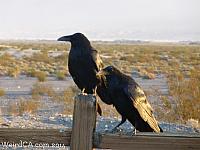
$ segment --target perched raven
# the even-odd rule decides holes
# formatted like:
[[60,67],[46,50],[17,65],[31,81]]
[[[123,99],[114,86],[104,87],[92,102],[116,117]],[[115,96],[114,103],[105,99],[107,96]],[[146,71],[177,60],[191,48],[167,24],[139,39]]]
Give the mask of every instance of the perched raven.
[[[102,81],[101,83],[101,78],[97,78],[96,74],[99,70],[103,68],[103,64],[101,59],[97,51],[91,46],[90,41],[86,38],[84,34],[80,33],[75,33],[75,34],[67,36],[60,37],[57,41],[66,41],[71,42],[71,48],[69,54],[68,64],[69,72],[71,75],[74,81],[78,87],[82,92],[82,93],[93,94],[97,92],[97,93],[101,99],[104,99],[104,102],[110,104],[109,100],[105,94],[106,93],[105,88],[104,89],[105,85]],[[97,110],[101,116],[101,109],[98,103],[98,107]]]
[[125,122],[127,118],[130,122],[135,128],[137,130],[141,132],[163,132],[161,128],[159,127],[158,123],[153,115],[153,110],[146,97],[144,92],[138,84],[131,77],[124,74],[114,67],[113,66],[109,66],[104,69],[100,70],[97,74],[97,76],[106,78],[105,79],[105,84],[108,94],[110,97],[110,101],[119,113],[121,114],[122,118],[121,122],[113,129],[115,129]]

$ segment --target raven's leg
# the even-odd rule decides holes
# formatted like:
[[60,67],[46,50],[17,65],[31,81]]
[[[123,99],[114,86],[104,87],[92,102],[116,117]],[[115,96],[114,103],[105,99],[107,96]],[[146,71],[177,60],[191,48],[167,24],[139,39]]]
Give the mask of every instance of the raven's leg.
[[97,94],[96,90],[97,92],[97,85],[93,90],[93,95],[96,96]]
[[134,135],[136,135],[137,131],[135,127],[134,131]]
[[85,93],[85,88],[83,88],[81,92],[82,95],[87,95],[87,93]]
[[137,127],[135,123],[133,135],[136,135],[137,134],[137,130],[136,127]]
[[122,119],[121,122],[111,131],[114,131],[126,121],[126,117],[123,117],[122,115]]

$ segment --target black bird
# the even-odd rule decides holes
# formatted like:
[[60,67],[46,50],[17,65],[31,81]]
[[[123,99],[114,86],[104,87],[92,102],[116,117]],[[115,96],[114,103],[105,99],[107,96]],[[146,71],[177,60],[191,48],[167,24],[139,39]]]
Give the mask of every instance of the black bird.
[[[104,87],[104,83],[101,83],[101,78],[97,78],[96,73],[103,68],[103,64],[101,59],[97,51],[91,46],[90,42],[83,33],[74,33],[76,34],[61,37],[57,40],[60,41],[66,41],[71,42],[71,48],[69,53],[68,64],[69,72],[71,75],[74,81],[78,87],[82,92],[82,93],[93,94],[97,92],[97,93],[102,100],[103,98],[106,103],[110,103],[106,95],[105,97]],[[98,106],[97,110],[101,116],[101,109],[98,103],[97,107]]]
[[115,129],[121,125],[126,121],[126,119],[130,121],[130,122],[135,128],[137,130],[141,132],[163,132],[161,128],[159,126],[153,114],[153,110],[146,97],[144,92],[138,84],[131,77],[124,74],[114,67],[113,66],[109,66],[105,68],[101,70],[100,70],[97,76],[104,77],[105,79],[105,85],[107,89],[108,95],[110,96],[110,100],[113,105],[120,114],[121,114],[122,118],[121,122],[113,129]]

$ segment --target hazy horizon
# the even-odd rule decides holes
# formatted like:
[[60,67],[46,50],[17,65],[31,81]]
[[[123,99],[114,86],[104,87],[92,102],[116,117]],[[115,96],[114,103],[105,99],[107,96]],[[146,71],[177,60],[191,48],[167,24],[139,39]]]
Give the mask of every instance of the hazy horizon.
[[200,41],[200,0],[147,0],[149,1],[141,0],[117,0],[119,1],[111,0],[83,0],[85,1],[71,0],[18,0],[14,1],[10,0],[0,0],[1,3],[0,8],[0,17],[1,21],[0,28],[0,39],[43,39],[52,40],[56,39],[60,36],[77,32],[83,32],[89,39],[94,40],[139,40],[162,41],[184,41],[188,40],[195,41]]

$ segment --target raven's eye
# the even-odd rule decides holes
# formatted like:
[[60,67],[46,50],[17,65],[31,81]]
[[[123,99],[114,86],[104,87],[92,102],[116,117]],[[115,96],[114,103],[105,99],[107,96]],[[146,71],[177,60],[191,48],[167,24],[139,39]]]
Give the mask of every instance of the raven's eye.
[[113,67],[111,66],[110,66],[107,68],[109,72],[112,72],[113,71]]

